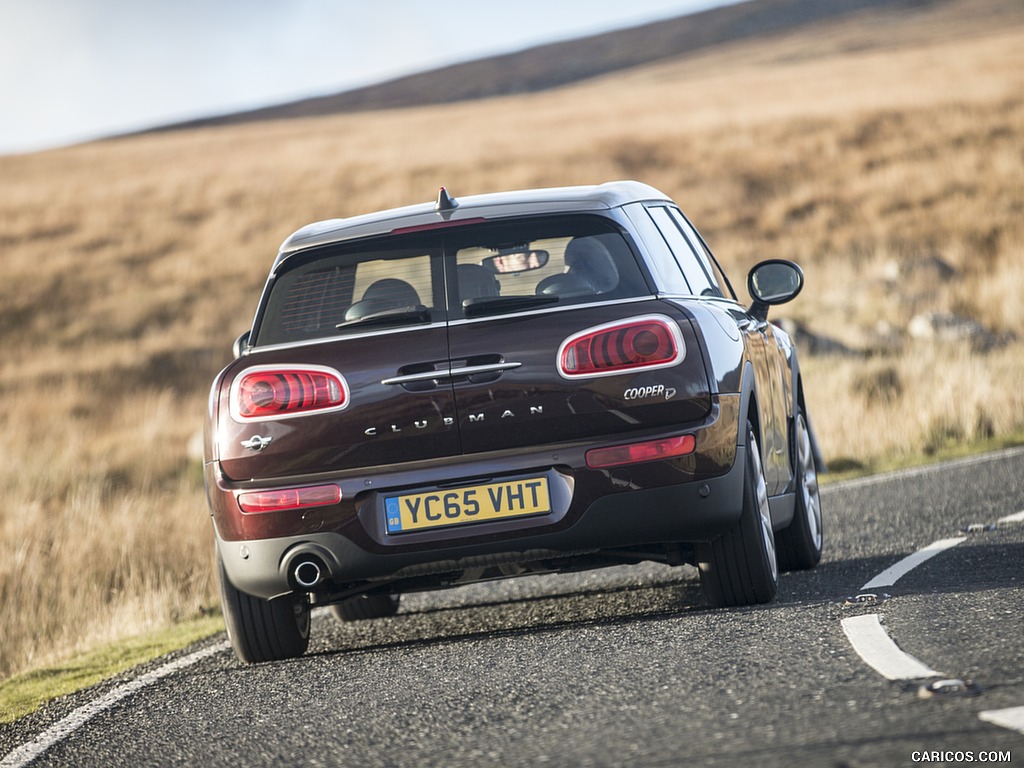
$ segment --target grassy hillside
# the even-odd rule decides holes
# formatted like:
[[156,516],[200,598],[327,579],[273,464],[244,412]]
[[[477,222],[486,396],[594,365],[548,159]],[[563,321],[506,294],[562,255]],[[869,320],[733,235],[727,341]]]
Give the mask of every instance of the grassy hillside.
[[[973,2],[931,5],[880,28],[869,15],[762,42],[746,42],[548,92],[478,102],[165,133],[0,159],[0,349],[0,490],[0,677],[103,641],[201,614],[216,603],[210,568],[211,545],[199,464],[188,448],[200,426],[210,380],[229,358],[232,339],[246,328],[278,242],[305,222],[431,199],[441,183],[456,194],[635,177],[670,193],[693,217],[739,287],[748,268],[760,258],[786,256],[803,263],[808,288],[784,313],[857,354],[804,357],[810,407],[829,459],[840,466],[925,454],[955,443],[1024,431],[1024,308],[1024,12],[991,20],[983,11],[1000,3]],[[914,337],[930,311],[972,322],[975,333],[958,342]]]
[[[252,110],[170,125],[169,130],[324,115],[448,103],[543,91],[591,78],[668,59],[687,56],[727,44],[760,39],[796,31],[812,35],[819,26],[869,11],[875,27],[887,26],[924,7],[947,10],[963,0],[749,0],[700,12],[571,40],[564,40],[479,60],[455,64],[356,89]],[[1014,14],[1013,0],[984,0],[987,15]]]

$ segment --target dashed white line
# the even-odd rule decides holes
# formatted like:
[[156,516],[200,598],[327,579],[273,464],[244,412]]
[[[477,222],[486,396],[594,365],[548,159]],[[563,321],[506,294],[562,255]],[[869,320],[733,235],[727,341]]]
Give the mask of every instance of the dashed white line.
[[[862,660],[888,680],[912,680],[940,676],[941,674],[900,649],[883,627],[880,614],[868,614],[842,619],[841,625],[851,644]],[[940,540],[904,558],[866,583],[861,590],[891,586],[913,569],[940,553],[965,541],[966,537]]]
[[867,614],[843,619],[841,625],[852,646],[865,663],[889,680],[913,680],[939,676],[942,675],[900,649],[887,633],[881,623],[880,614]]
[[982,720],[1024,734],[1024,706],[1004,709],[983,711],[977,715]]
[[[882,624],[880,614],[869,614],[842,619],[841,625],[852,646],[864,662],[888,680],[911,680],[937,677],[942,675],[900,649],[888,634]],[[910,571],[938,554],[962,543],[967,537],[960,537],[940,540],[904,558],[863,585],[862,590],[891,586]],[[1024,734],[1024,706],[978,712],[978,717],[983,721]],[[1024,523],[1024,509],[1016,513],[999,518],[998,524]]]
[[208,657],[225,650],[230,647],[226,641],[195,652],[189,655],[168,663],[136,679],[115,688],[99,698],[80,707],[42,733],[33,740],[12,751],[0,761],[0,768],[23,768],[56,744],[97,715],[109,709],[122,700],[135,692]]
[[861,589],[864,590],[893,585],[908,572],[936,555],[965,541],[967,537],[960,537],[940,540],[906,557],[881,573],[865,584]]

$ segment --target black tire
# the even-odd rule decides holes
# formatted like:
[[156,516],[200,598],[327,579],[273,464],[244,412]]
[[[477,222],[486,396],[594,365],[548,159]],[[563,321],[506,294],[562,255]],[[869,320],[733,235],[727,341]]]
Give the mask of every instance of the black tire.
[[780,568],[784,570],[805,570],[815,567],[821,560],[823,544],[822,515],[817,473],[810,433],[802,404],[798,410],[794,424],[794,465],[796,469],[796,501],[793,520],[787,528],[776,534]]
[[309,639],[311,609],[307,597],[290,595],[269,600],[252,596],[235,588],[228,578],[218,550],[217,561],[222,609],[230,642],[237,657],[245,663],[257,663],[299,657],[307,651]]
[[348,622],[381,618],[393,616],[397,613],[400,601],[400,595],[376,594],[374,595],[365,595],[347,600],[341,603],[330,606],[331,612],[339,621]]
[[742,509],[740,520],[731,530],[709,543],[696,548],[701,584],[707,598],[713,607],[741,606],[769,602],[775,597],[778,584],[778,567],[767,497],[767,492],[756,434],[748,421]]

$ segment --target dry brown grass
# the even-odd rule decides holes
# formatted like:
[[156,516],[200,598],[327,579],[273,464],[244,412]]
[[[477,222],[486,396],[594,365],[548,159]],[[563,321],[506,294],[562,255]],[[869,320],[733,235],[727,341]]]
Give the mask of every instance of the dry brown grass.
[[[831,33],[720,52],[549,93],[461,105],[140,137],[0,160],[0,244],[5,272],[0,288],[0,391],[7,406],[0,417],[0,677],[92,644],[198,613],[215,604],[208,526],[198,464],[186,448],[200,426],[209,381],[228,358],[231,341],[247,324],[277,243],[304,222],[430,199],[440,183],[458,194],[635,177],[665,190],[691,214],[740,288],[745,270],[761,257],[792,256],[806,267],[809,288],[785,313],[870,355],[806,359],[810,407],[830,459],[923,453],[944,442],[1003,434],[1024,429],[1024,309],[1024,23],[989,30],[980,22],[955,27],[938,16],[916,24],[913,39],[899,40],[898,24],[884,31],[898,50],[858,50],[865,30],[849,24]],[[955,312],[1013,340],[985,354],[963,345],[917,345],[902,332],[913,315],[928,310]],[[957,271],[953,279],[937,277],[924,258],[937,254]]]

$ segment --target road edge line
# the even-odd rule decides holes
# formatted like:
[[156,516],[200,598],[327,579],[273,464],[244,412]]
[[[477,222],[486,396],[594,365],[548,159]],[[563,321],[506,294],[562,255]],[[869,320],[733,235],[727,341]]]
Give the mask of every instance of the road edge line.
[[133,693],[217,653],[228,650],[231,646],[225,641],[203,649],[168,663],[136,679],[115,688],[98,698],[81,706],[28,742],[15,749],[0,760],[0,768],[23,768],[97,715],[109,709]]

